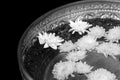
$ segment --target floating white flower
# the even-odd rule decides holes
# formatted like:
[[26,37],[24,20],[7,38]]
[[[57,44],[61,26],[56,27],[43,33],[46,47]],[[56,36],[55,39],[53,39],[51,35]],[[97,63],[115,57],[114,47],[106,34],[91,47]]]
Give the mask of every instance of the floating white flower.
[[108,57],[108,55],[112,57],[114,58],[112,59],[116,59],[115,55],[116,57],[116,55],[120,55],[120,45],[119,45],[115,43],[109,43],[111,42],[107,43],[103,43],[101,44],[97,47],[96,48],[97,52],[100,53],[104,54],[105,57]]
[[109,40],[114,40],[112,41],[120,39],[120,27],[115,27],[113,28],[108,31],[108,35],[106,35],[106,38]]
[[97,26],[96,27],[90,28],[88,32],[88,35],[94,36],[95,38],[99,38],[105,35],[105,29],[101,27]]
[[81,62],[77,62],[76,65],[76,71],[77,73],[81,73],[85,74],[91,72],[91,71],[93,68],[93,67],[89,65],[85,62],[79,61]]
[[61,60],[60,62],[55,64],[54,67],[53,71],[52,71],[54,78],[55,78],[59,80],[63,80],[68,79],[69,74],[70,75],[73,77],[74,77],[73,73],[75,68],[75,63],[70,61],[62,62]]
[[87,35],[88,36],[84,36],[75,43],[77,45],[79,49],[84,50],[90,50],[96,48],[94,47],[98,45],[98,41],[97,43],[93,36]]
[[74,31],[72,32],[74,35],[74,32],[78,32],[80,34],[84,33],[88,27],[92,26],[86,22],[84,22],[78,19],[79,20],[77,20],[74,22],[70,20],[69,23],[70,21],[70,25],[71,29],[68,31]]
[[42,35],[40,32],[38,37],[39,41],[40,44],[45,44],[44,47],[44,48],[48,48],[49,46],[53,48],[53,49],[57,49],[57,46],[61,45],[61,42],[64,40],[62,39],[58,36],[55,36],[55,33],[51,34],[53,33],[47,34],[45,31]]
[[100,68],[96,70],[87,75],[88,79],[89,80],[117,80],[115,74],[114,74],[107,70],[102,68]]
[[80,51],[74,51],[70,52],[66,55],[66,59],[72,61],[76,61],[84,59],[87,55],[86,56],[87,51],[83,51],[79,50]]
[[68,52],[74,49],[75,49],[76,45],[73,44],[72,41],[65,41],[63,44],[58,47],[60,50],[60,52]]

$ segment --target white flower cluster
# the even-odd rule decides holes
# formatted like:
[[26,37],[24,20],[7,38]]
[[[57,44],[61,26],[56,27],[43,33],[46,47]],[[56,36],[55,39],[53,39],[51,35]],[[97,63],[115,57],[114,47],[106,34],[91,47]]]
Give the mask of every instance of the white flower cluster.
[[80,51],[77,51],[73,52],[75,51],[70,52],[66,55],[66,59],[72,61],[76,61],[84,59],[87,55],[86,56],[87,51],[83,51],[79,50]]
[[120,55],[120,45],[113,43],[115,44],[111,43],[104,43],[102,44],[97,47],[96,48],[97,52],[100,53],[104,54],[105,57],[108,57],[108,55],[112,57],[114,58],[112,59],[116,59],[115,55],[116,57],[116,55]]
[[105,35],[105,29],[102,27],[96,26],[94,27],[89,29],[88,34],[95,37],[96,38],[100,38]]
[[58,36],[55,36],[55,33],[51,34],[53,33],[48,34],[45,32],[44,31],[42,35],[40,32],[38,37],[39,41],[40,44],[45,44],[44,47],[44,48],[48,48],[49,46],[53,48],[53,49],[57,49],[57,46],[61,45],[62,40],[63,41],[65,41]]
[[89,80],[117,80],[116,77],[116,75],[107,70],[103,68],[100,68],[96,70],[87,75],[88,79]]
[[59,47],[58,47],[60,50],[60,52],[68,52],[76,48],[76,45],[73,44],[72,41],[65,41],[64,44],[63,44]]
[[79,49],[86,50],[94,49],[94,46],[95,48],[98,44],[98,41],[97,43],[93,36],[86,35],[88,36],[83,36],[82,38],[77,41],[79,42],[74,43],[77,45]]
[[54,67],[53,71],[52,71],[54,78],[58,79],[59,80],[63,80],[68,79],[68,78],[70,74],[73,78],[74,76],[73,74],[74,72],[82,74],[90,73],[93,67],[92,67],[85,62],[79,61],[81,62],[74,63],[76,62],[68,61],[64,62],[60,61],[60,62],[55,64]]
[[120,27],[115,27],[109,30],[107,35],[106,36],[107,39],[110,40],[114,40],[112,41],[119,39],[120,39]]
[[81,21],[81,20],[78,19],[74,22],[70,20],[69,19],[71,29],[68,31],[74,31],[71,33],[75,34],[73,33],[78,32],[80,34],[84,33],[88,27],[92,26],[86,22]]
[[54,78],[59,79],[57,80],[61,80],[68,79],[68,76],[71,75],[73,76],[73,73],[75,69],[75,63],[70,61],[66,62],[64,62],[60,61],[60,62],[55,64],[54,67],[53,71],[52,72],[54,76]]
[[93,68],[93,67],[89,65],[85,62],[79,61],[81,62],[77,62],[76,65],[76,72],[79,73],[84,73],[82,74],[90,73]]

